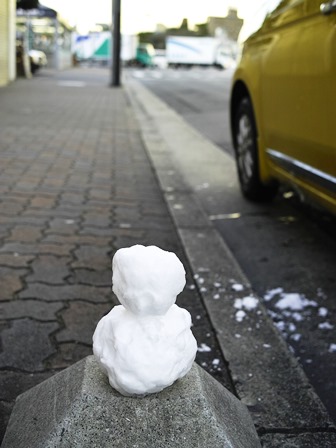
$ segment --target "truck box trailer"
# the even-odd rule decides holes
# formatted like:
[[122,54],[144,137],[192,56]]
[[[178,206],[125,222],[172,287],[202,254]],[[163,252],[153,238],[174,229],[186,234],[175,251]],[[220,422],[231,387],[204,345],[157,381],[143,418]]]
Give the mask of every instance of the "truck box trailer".
[[167,36],[166,41],[166,52],[167,62],[169,66],[185,66],[198,65],[209,66],[216,65],[226,69],[226,65],[230,65],[234,60],[234,55],[225,58],[223,57],[224,53],[228,56],[230,46],[230,42],[223,43],[223,41],[215,37],[179,36]]

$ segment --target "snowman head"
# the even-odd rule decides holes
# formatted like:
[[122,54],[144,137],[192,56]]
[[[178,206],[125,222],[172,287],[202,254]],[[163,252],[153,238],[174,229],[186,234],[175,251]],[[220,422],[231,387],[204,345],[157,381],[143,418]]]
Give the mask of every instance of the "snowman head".
[[112,265],[113,273],[112,280],[113,286],[113,290],[122,305],[131,312],[140,316],[151,315],[162,315],[166,313],[171,306],[175,303],[176,297],[183,289],[185,285],[185,271],[183,265],[174,253],[165,251],[155,246],[148,246],[136,245],[131,247],[118,250],[114,256]]

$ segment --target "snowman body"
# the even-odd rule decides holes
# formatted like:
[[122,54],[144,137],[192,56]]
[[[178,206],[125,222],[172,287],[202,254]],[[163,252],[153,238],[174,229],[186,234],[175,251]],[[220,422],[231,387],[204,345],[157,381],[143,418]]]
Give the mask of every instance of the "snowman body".
[[185,272],[182,264],[175,254],[164,251],[154,246],[145,247],[137,245],[117,251],[113,259],[113,290],[122,304],[113,308],[98,324],[93,337],[93,352],[102,368],[107,375],[111,386],[126,396],[143,395],[160,391],[182,377],[190,370],[197,351],[197,343],[191,331],[191,317],[189,313],[175,304],[176,297],[182,290],[185,284]]

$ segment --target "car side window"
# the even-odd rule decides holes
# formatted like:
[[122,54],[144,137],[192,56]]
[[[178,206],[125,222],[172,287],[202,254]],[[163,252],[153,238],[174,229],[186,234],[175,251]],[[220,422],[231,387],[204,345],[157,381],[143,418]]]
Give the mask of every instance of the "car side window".
[[281,16],[282,18],[282,13],[286,10],[288,10],[287,18],[289,19],[293,7],[297,4],[304,4],[304,0],[268,0],[261,5],[257,6],[251,10],[247,19],[245,20],[238,39],[239,43],[241,44],[263,27],[266,29],[276,23],[277,18]]
[[296,20],[301,19],[304,13],[305,0],[282,0],[279,4],[268,16],[265,21],[265,25],[272,28],[282,26],[290,23]]

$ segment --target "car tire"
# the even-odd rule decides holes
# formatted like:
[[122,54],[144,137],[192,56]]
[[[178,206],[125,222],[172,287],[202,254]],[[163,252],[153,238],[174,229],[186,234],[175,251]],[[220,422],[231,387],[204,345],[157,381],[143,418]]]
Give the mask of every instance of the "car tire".
[[237,169],[240,184],[243,195],[248,199],[252,201],[259,202],[271,201],[277,193],[277,186],[276,182],[265,185],[260,181],[259,168],[259,163],[257,141],[257,130],[251,100],[247,97],[243,97],[240,101],[235,113],[233,125],[234,137],[234,143]]

